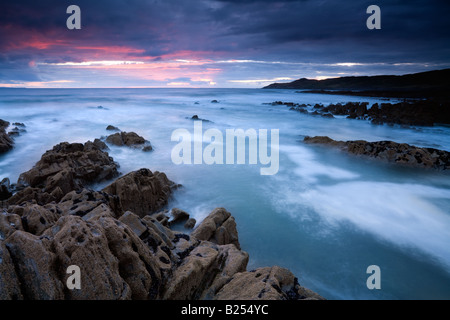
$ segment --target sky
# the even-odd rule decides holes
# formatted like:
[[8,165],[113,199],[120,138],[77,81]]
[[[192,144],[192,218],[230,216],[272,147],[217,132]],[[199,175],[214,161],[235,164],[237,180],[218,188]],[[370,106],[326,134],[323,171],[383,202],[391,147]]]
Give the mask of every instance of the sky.
[[[274,82],[288,82],[301,78],[321,79],[344,76],[412,73],[439,69],[450,68],[450,1],[446,0],[289,0],[281,1],[259,0],[54,0],[2,0],[0,7],[0,87],[53,88],[148,87],[259,88]],[[366,25],[368,7],[373,4],[381,8],[381,29],[369,30]],[[65,12],[70,5],[77,5],[81,10],[81,29],[69,30],[65,24],[70,15]]]

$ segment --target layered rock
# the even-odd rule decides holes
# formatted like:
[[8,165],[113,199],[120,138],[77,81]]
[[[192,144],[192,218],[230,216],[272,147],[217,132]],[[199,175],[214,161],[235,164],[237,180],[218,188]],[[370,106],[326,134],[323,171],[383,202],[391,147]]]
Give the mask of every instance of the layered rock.
[[314,137],[304,137],[304,143],[327,145],[338,148],[352,154],[370,157],[386,162],[399,164],[413,167],[426,168],[441,170],[450,170],[450,152],[445,151],[432,148],[423,148],[414,146],[404,143],[398,143],[391,141],[386,141],[368,142],[363,140],[349,141],[337,141],[328,137],[320,136]]
[[236,227],[236,223],[234,217],[226,209],[222,208],[217,208],[212,211],[210,215],[204,219],[202,223],[193,231],[191,235],[196,238],[200,240],[204,240],[219,244],[226,244],[230,243],[235,245],[240,250],[240,244],[238,239],[238,235]]
[[108,154],[108,153],[102,150],[105,146],[102,142],[96,140],[94,143],[89,141],[84,144],[78,143],[70,143],[64,142],[57,145],[45,153],[32,169],[20,175],[18,185],[26,188],[16,193],[13,197],[7,201],[11,204],[19,204],[24,201],[35,200],[40,204],[44,204],[53,201],[58,201],[67,193],[73,190],[80,190],[87,184],[101,181],[111,179],[118,176],[118,166]]
[[[275,267],[246,271],[249,255],[232,243],[219,244],[170,230],[148,214],[142,218],[128,210],[117,219],[113,210],[100,199],[105,195],[85,190],[79,193],[73,192],[60,202],[41,206],[31,203],[10,207],[8,212],[0,215],[0,297],[4,299],[108,299],[165,299],[169,300],[224,299],[322,299],[318,295],[300,286],[294,276],[286,269]],[[81,273],[81,289],[69,290],[65,284],[68,278],[67,267],[77,265]],[[210,221],[217,219],[218,212],[226,212],[221,208],[217,208],[199,225],[198,229],[210,228]],[[235,233],[233,224],[223,223],[218,225],[226,233]],[[78,210],[72,206],[74,201],[87,210]],[[233,218],[229,216],[225,221]]]
[[169,180],[165,174],[157,171],[153,172],[148,169],[140,169],[121,177],[103,189],[103,191],[109,194],[118,196],[123,209],[131,211],[141,217],[143,217],[148,214],[154,213],[168,204],[168,200],[171,194],[173,189],[177,187],[175,183]]

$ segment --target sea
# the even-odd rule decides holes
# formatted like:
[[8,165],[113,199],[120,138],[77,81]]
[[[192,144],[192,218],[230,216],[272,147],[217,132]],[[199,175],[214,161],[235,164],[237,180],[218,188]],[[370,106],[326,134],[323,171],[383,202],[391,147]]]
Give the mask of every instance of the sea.
[[[315,104],[358,102],[379,103],[396,101],[377,98],[304,93],[293,90],[233,89],[143,89],[0,89],[0,118],[12,122],[25,123],[26,132],[15,138],[15,149],[0,156],[0,180],[7,177],[14,183],[21,173],[31,169],[44,152],[60,142],[84,142],[109,135],[106,126],[112,125],[128,132],[133,131],[150,141],[154,151],[146,152],[134,148],[110,146],[108,152],[120,166],[121,175],[142,168],[166,173],[169,179],[183,186],[172,194],[167,210],[175,207],[185,210],[200,223],[215,207],[225,207],[235,218],[241,246],[250,256],[248,270],[275,265],[290,269],[302,285],[331,300],[450,299],[450,176],[447,172],[402,167],[352,155],[331,148],[303,143],[304,136],[327,136],[336,140],[361,140],[374,141],[387,140],[450,151],[450,127],[437,125],[433,127],[374,125],[365,120],[347,119],[344,115],[331,119],[297,112],[284,105],[271,105],[275,101],[310,104],[310,112]],[[211,144],[194,135],[194,115],[203,120],[202,131],[222,132],[224,137],[227,129],[279,132],[279,141],[268,151],[279,155],[277,174],[263,175],[260,169],[266,165],[249,161],[228,163],[174,163],[173,150],[181,142],[173,139],[173,133],[178,129],[192,134],[192,154],[195,144],[204,148]],[[370,266],[379,266],[377,275],[378,289],[367,284],[373,280]],[[89,187],[99,190],[112,181],[104,181]]]

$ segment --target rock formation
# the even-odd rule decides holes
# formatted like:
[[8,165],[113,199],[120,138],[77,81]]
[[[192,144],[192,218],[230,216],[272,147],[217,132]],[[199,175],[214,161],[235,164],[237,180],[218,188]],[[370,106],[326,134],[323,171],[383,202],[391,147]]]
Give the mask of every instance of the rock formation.
[[[101,191],[87,189],[85,183],[99,180],[117,175],[116,165],[108,155],[91,142],[84,144],[61,143],[45,153],[34,168],[21,175],[21,181],[30,185],[8,199],[9,206],[0,213],[0,299],[58,300],[63,299],[85,300],[98,299],[106,300],[147,299],[323,299],[318,295],[302,287],[290,271],[277,267],[246,271],[249,256],[240,247],[235,221],[232,215],[223,208],[214,209],[190,235],[172,230],[163,224],[168,218],[163,210],[173,189],[178,186],[167,178],[164,173],[141,169],[119,178]],[[70,275],[66,272],[70,266],[79,266],[81,289],[69,289],[67,282]],[[189,218],[188,214],[180,209],[174,209],[175,216],[180,219]],[[34,196],[26,198],[28,193]]]
[[314,137],[304,137],[304,143],[327,145],[339,148],[351,154],[365,156],[377,159],[386,162],[400,164],[413,167],[426,168],[441,170],[450,170],[450,152],[445,151],[432,148],[422,148],[402,143],[398,143],[391,141],[386,141],[368,142],[363,140],[351,141],[337,141],[325,136],[318,136]]
[[[144,151],[151,151],[152,147],[149,141],[145,140],[145,139],[134,132],[125,132],[121,131],[123,132],[118,132],[110,135],[106,138],[106,142],[113,145],[118,146],[125,146],[142,149]],[[111,127],[109,125],[106,130],[113,130],[118,129],[114,127],[111,129],[107,129]]]
[[10,136],[6,133],[6,129],[9,125],[10,123],[6,121],[0,119],[0,154],[8,151],[12,149],[13,147],[13,143],[14,143]]
[[108,153],[102,150],[102,146],[100,140],[95,143],[89,141],[84,144],[78,143],[70,143],[64,142],[57,145],[45,153],[32,169],[20,175],[18,185],[23,189],[17,193],[7,201],[11,204],[19,204],[22,202],[34,199],[40,204],[44,204],[53,201],[58,201],[67,193],[73,190],[81,190],[86,184],[111,179],[118,176],[118,166],[108,154]]

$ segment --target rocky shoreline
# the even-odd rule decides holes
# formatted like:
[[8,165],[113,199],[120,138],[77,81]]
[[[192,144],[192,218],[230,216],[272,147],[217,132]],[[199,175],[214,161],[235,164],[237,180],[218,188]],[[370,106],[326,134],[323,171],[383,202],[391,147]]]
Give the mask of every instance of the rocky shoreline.
[[370,142],[362,140],[350,141],[337,141],[325,136],[317,136],[313,137],[305,137],[303,141],[309,144],[316,144],[334,147],[351,154],[376,159],[383,162],[418,168],[441,170],[450,170],[450,152],[445,151],[432,148],[422,148],[403,143],[398,143],[391,141],[384,141]]
[[[295,276],[288,270],[277,266],[246,270],[249,256],[241,247],[234,217],[225,208],[216,208],[189,234],[170,229],[171,222],[188,219],[192,228],[195,224],[186,212],[172,208],[171,215],[165,210],[175,189],[180,187],[163,173],[143,168],[120,176],[119,166],[107,153],[107,146],[100,138],[83,144],[62,142],[46,152],[33,168],[23,173],[16,184],[4,183],[5,197],[0,215],[0,299],[55,300],[59,299],[96,300],[154,299],[158,300],[192,300],[199,299],[238,300],[242,299],[281,300],[323,299],[320,295],[301,286]],[[81,289],[70,289],[65,285],[68,278],[67,267],[77,265],[81,272]],[[127,143],[127,135],[120,134],[105,140],[108,144],[118,139],[125,145],[133,146],[137,143]],[[90,190],[89,184],[116,179],[102,190]],[[150,145],[148,141],[137,138],[138,145]]]
[[[334,116],[346,116],[350,119],[366,120],[379,125],[386,124],[390,125],[423,126],[433,126],[436,124],[450,124],[450,108],[449,104],[441,101],[431,100],[416,100],[414,101],[407,101],[396,103],[375,103],[370,106],[368,102],[352,102],[332,104],[325,106],[321,104],[309,105],[290,102],[276,101],[269,104],[274,106],[281,105],[288,106],[291,110],[315,116],[320,116],[328,118],[334,118]],[[307,111],[312,108],[314,111]]]

